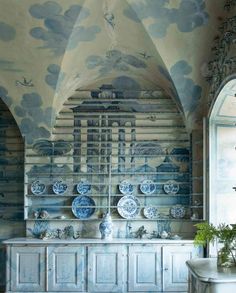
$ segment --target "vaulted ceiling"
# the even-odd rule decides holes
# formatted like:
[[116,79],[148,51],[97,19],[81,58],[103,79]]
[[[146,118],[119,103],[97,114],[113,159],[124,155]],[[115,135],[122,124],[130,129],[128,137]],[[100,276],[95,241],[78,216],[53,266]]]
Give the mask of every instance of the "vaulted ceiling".
[[71,96],[78,96],[79,92],[94,90],[105,84],[112,84],[117,90],[140,91],[159,91],[165,96],[171,97],[183,113],[187,123],[192,128],[204,112],[204,100],[207,93],[207,84],[203,76],[204,67],[211,57],[211,45],[214,38],[217,34],[217,28],[220,22],[225,17],[224,0],[202,0],[61,0],[53,1],[31,0],[9,0],[0,2],[0,96],[10,109],[23,133],[34,132],[35,138],[44,136],[55,123],[55,116],[62,108],[64,102]]

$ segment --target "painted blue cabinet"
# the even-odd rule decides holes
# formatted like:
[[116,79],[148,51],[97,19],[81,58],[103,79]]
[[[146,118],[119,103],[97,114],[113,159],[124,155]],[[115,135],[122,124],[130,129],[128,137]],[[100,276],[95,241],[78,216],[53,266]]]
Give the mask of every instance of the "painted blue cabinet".
[[46,269],[45,246],[36,246],[32,247],[24,246],[16,246],[11,248],[11,256],[10,275],[11,277],[9,286],[9,290],[14,291],[18,291],[22,292],[26,291],[43,292],[46,290],[45,283],[46,285],[45,267]]
[[121,245],[105,245],[103,246],[99,245],[88,247],[88,292],[125,292],[126,267],[125,264],[125,246]]
[[129,253],[128,280],[128,292],[156,292],[162,290],[162,286],[161,257],[161,246],[151,245],[135,245],[128,248]]
[[187,292],[188,284],[188,270],[186,265],[186,261],[196,257],[201,257],[202,255],[200,251],[196,248],[191,245],[185,245],[181,246],[164,246],[162,255],[163,259],[163,292]]
[[56,292],[63,291],[74,291],[76,292],[85,291],[86,281],[85,282],[86,274],[86,260],[85,247],[79,246],[70,246],[66,245],[61,247],[47,247],[48,270],[47,268],[48,276],[48,290]]
[[7,293],[14,292],[47,292],[51,293],[58,292],[62,293],[69,292],[88,292],[86,293],[107,292],[127,293],[142,292],[187,292],[187,282],[188,274],[185,262],[195,257],[202,257],[201,251],[195,248],[190,240],[183,240],[176,242],[169,240],[154,240],[120,239],[110,242],[102,241],[98,239],[61,240],[59,241],[34,239],[30,240],[21,238],[14,243],[14,240],[4,241],[7,246]]

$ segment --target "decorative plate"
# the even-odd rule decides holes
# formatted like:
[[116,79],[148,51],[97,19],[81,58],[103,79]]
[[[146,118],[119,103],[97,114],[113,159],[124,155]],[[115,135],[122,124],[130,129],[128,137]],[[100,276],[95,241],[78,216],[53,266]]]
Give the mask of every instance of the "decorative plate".
[[31,192],[35,195],[41,195],[45,192],[46,188],[45,184],[38,180],[34,181],[31,185]]
[[91,191],[91,184],[86,180],[82,180],[77,184],[76,188],[79,194],[84,195]]
[[55,182],[54,183],[52,187],[54,193],[58,195],[61,195],[65,193],[67,189],[67,184],[62,181],[63,180],[59,180]]
[[186,210],[184,206],[180,205],[176,205],[172,207],[171,207],[169,211],[170,215],[174,218],[179,219],[184,217],[186,213]]
[[74,199],[72,203],[72,211],[75,217],[82,219],[86,219],[93,215],[93,214],[95,211],[95,204],[94,200],[90,197],[85,195],[81,196],[79,196]]
[[154,182],[152,180],[146,179],[147,180],[143,180],[140,185],[140,189],[143,194],[149,195],[155,192],[156,188],[156,186]]
[[176,181],[172,180],[167,181],[163,186],[163,190],[164,188],[165,193],[170,194],[174,194],[178,193],[179,189],[179,185]]
[[134,189],[133,185],[127,180],[124,180],[120,182],[119,187],[120,192],[125,195],[131,195],[133,193]]
[[140,203],[137,197],[136,197],[132,195],[125,195],[118,201],[117,208],[118,212],[121,216],[122,217],[128,219],[132,219],[139,214],[140,208]]
[[159,212],[157,208],[153,206],[147,206],[143,209],[143,213],[145,217],[149,219],[158,218],[159,216]]

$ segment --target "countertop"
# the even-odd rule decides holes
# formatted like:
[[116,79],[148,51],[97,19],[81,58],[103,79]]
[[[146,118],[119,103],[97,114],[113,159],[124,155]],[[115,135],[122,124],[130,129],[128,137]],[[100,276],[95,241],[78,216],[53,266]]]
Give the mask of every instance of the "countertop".
[[176,240],[168,239],[162,239],[158,238],[152,239],[143,238],[145,239],[127,238],[115,238],[111,240],[103,240],[99,238],[89,238],[67,239],[45,239],[45,240],[34,238],[27,237],[23,237],[21,238],[16,238],[8,239],[1,242],[4,244],[8,244],[6,245],[15,244],[21,244],[25,245],[30,244],[184,244],[193,244],[193,240],[181,239]]

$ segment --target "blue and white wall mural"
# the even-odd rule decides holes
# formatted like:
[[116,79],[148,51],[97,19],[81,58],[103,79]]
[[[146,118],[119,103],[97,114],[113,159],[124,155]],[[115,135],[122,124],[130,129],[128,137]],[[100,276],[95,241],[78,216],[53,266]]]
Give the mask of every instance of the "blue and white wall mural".
[[202,92],[202,88],[198,85],[194,84],[194,81],[190,78],[188,77],[189,75],[192,71],[192,67],[184,60],[180,60],[170,68],[170,74],[174,83],[176,86],[177,93],[180,98],[181,96],[181,100],[184,110],[187,112],[194,112],[198,104],[201,97]]
[[207,24],[209,16],[206,10],[205,0],[181,0],[178,7],[172,8],[170,5],[170,1],[166,0],[157,1],[153,0],[142,1],[138,0],[132,0],[128,2],[131,3],[130,7],[124,11],[124,15],[136,22],[139,22],[145,19],[150,18],[154,21],[148,26],[148,30],[150,34],[154,37],[158,38],[162,38],[166,36],[168,29],[169,25],[176,25],[180,32],[190,32],[199,27]]
[[59,86],[65,76],[65,75],[61,70],[59,65],[55,64],[50,64],[47,68],[47,72],[49,73],[45,76],[45,80],[47,84],[53,88],[55,91],[58,84]]
[[30,14],[37,19],[44,20],[44,28],[40,27],[33,27],[30,31],[31,36],[36,39],[42,40],[45,44],[40,48],[46,48],[51,50],[54,54],[59,55],[63,54],[67,50],[73,49],[81,42],[91,41],[95,39],[96,34],[100,32],[100,28],[96,25],[94,25],[87,27],[81,25],[81,22],[88,17],[90,13],[88,9],[83,7],[79,5],[71,5],[67,11],[63,12],[61,5],[54,1],[49,1],[42,4],[38,4],[32,5],[29,9]]
[[51,118],[52,110],[50,107],[45,109],[42,108],[42,100],[41,96],[34,92],[23,95],[20,105],[15,106],[14,110],[16,115],[22,118],[20,125],[19,125],[22,135],[24,135],[26,139],[26,142],[31,144],[35,141],[33,140],[44,137],[50,137],[50,132],[45,127],[50,127],[51,123]]
[[[24,94],[37,93],[42,99],[42,108],[51,109],[51,126],[55,123],[55,116],[62,107],[65,101],[79,89],[97,89],[103,84],[108,84],[117,79],[121,80],[124,74],[133,80],[139,85],[141,90],[153,90],[160,89],[178,102],[179,108],[183,109],[186,120],[190,127],[194,127],[192,112],[204,101],[207,84],[201,75],[199,68],[211,54],[210,44],[216,33],[214,29],[220,17],[224,17],[224,11],[221,3],[216,3],[210,0],[188,0],[158,1],[148,0],[142,1],[124,0],[109,2],[102,0],[101,5],[96,2],[68,0],[56,1],[40,1],[34,0],[29,3],[24,0],[20,3],[10,0],[1,7],[0,16],[0,73],[0,83],[8,92],[7,96],[13,99],[11,110],[19,126],[23,117],[13,110],[19,105],[19,101]],[[172,77],[171,68],[181,60],[185,60],[192,69],[185,77],[192,89],[192,93],[187,94],[182,90],[177,89],[176,80],[176,70]],[[13,6],[18,11],[17,15],[8,14]],[[203,91],[197,90],[198,85]],[[200,110],[196,115],[202,115]]]

